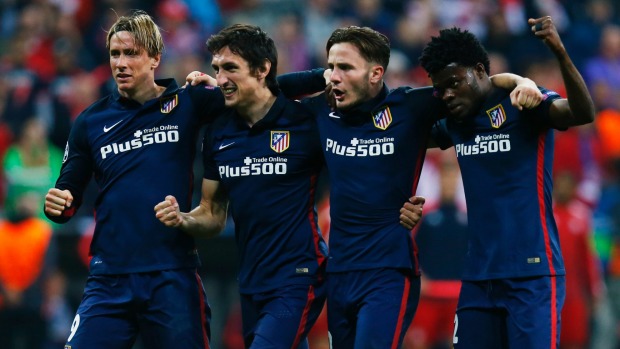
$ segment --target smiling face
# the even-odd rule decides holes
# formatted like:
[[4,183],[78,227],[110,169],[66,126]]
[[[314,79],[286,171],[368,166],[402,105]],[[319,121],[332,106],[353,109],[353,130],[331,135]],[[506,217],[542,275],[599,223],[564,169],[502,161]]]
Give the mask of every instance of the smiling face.
[[226,46],[217,52],[213,54],[212,63],[218,85],[223,93],[225,98],[225,103],[227,107],[232,107],[236,109],[248,109],[255,101],[257,95],[256,91],[264,87],[260,82],[256,74],[252,73],[247,61],[240,56],[234,53]]
[[154,85],[154,73],[155,69],[159,64],[161,56],[159,54],[154,57],[150,57],[144,48],[138,46],[135,42],[134,36],[130,32],[124,31],[120,31],[110,37],[109,51],[112,74],[118,87],[119,92],[123,97],[130,98],[141,91]]
[[461,120],[476,113],[480,107],[488,90],[487,84],[484,83],[488,78],[482,65],[474,67],[466,67],[451,63],[437,73],[430,74],[433,84],[435,96],[441,99],[445,103],[451,117]]
[[376,96],[382,87],[382,83],[383,69],[380,65],[369,62],[361,56],[357,47],[349,43],[336,43],[329,49],[328,58],[328,65],[332,72],[330,79],[333,86],[332,90],[334,94],[337,108],[343,110],[347,110]]

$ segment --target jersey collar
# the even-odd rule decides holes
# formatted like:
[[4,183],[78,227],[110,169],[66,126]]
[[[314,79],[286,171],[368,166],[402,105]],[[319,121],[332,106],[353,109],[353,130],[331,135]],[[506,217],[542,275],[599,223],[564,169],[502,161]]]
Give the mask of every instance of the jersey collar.
[[[276,99],[266,115],[252,126],[252,130],[260,131],[261,130],[268,129],[274,125],[275,125],[283,113],[282,112],[286,105],[287,98],[280,92],[277,96]],[[237,120],[241,125],[245,125],[247,128],[247,123],[239,115],[235,113]]]

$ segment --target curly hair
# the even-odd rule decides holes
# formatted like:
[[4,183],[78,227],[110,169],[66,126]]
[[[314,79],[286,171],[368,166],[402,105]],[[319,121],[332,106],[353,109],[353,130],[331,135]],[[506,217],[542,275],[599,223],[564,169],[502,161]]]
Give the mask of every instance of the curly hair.
[[251,72],[255,73],[261,68],[267,59],[271,64],[271,68],[265,79],[267,86],[273,93],[277,95],[279,90],[278,84],[276,79],[278,66],[278,56],[276,46],[274,42],[260,27],[246,24],[235,24],[223,29],[218,33],[210,36],[207,42],[208,51],[212,54],[216,53],[227,46],[231,52],[241,57],[247,61]]
[[467,67],[472,67],[479,63],[483,64],[486,72],[490,75],[490,63],[488,54],[478,39],[473,34],[468,31],[454,27],[454,28],[440,30],[439,36],[432,37],[430,42],[425,47],[419,59],[421,66],[430,74],[434,74],[445,68],[448,65],[452,63]]

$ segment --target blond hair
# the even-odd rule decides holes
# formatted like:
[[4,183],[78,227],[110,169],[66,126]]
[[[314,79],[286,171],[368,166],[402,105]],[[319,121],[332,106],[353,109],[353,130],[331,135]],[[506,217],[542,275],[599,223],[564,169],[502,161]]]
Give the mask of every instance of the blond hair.
[[107,33],[106,47],[109,51],[111,37],[119,32],[126,31],[132,34],[135,41],[135,45],[146,50],[149,57],[154,57],[159,54],[163,53],[164,48],[164,44],[160,29],[153,20],[152,17],[142,10],[135,10],[128,16],[120,16],[117,20],[111,27]]

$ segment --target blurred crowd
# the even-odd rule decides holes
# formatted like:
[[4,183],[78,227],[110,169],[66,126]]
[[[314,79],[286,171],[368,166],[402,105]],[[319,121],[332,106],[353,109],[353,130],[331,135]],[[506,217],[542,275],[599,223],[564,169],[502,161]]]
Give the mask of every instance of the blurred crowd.
[[[620,3],[615,0],[144,0],[0,0],[0,285],[0,341],[4,348],[60,348],[66,340],[87,273],[88,245],[92,236],[94,188],[81,208],[79,218],[65,225],[54,225],[42,215],[44,193],[55,184],[72,122],[83,109],[113,89],[104,32],[118,16],[140,8],[152,15],[163,30],[166,47],[157,76],[174,78],[181,84],[191,70],[211,71],[205,44],[208,37],[231,23],[249,23],[261,26],[278,45],[280,73],[325,66],[325,42],[335,28],[348,25],[369,26],[389,36],[393,47],[386,80],[389,87],[430,85],[430,80],[416,62],[423,46],[440,28],[458,26],[476,34],[490,53],[492,74],[507,71],[527,76],[541,85],[565,95],[561,75],[546,47],[532,35],[526,19],[551,14],[570,55],[584,77],[595,102],[598,114],[595,123],[557,134],[554,172],[556,209],[567,272],[567,300],[562,319],[581,318],[582,324],[566,324],[562,332],[577,338],[563,340],[563,348],[620,349],[620,151]],[[235,273],[237,260],[231,222],[222,237],[199,241],[206,290],[213,310],[213,348],[240,349]],[[459,176],[441,152],[429,151],[418,193],[427,197],[425,216],[445,206],[445,180],[439,175],[449,167],[451,179]],[[435,342],[415,340],[429,335],[416,327],[405,343],[406,348],[444,348],[452,334],[434,333]],[[311,338],[312,348],[326,347],[325,324],[320,320]],[[461,186],[450,190],[457,213],[465,211]],[[327,189],[319,212],[325,234],[329,229]],[[196,178],[199,184],[202,172],[197,161]]]

